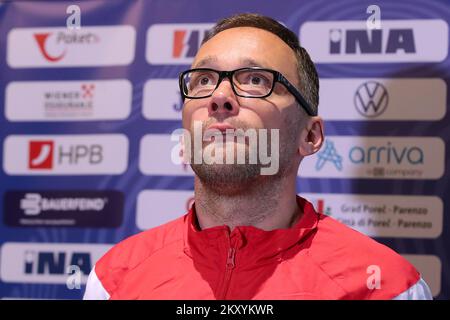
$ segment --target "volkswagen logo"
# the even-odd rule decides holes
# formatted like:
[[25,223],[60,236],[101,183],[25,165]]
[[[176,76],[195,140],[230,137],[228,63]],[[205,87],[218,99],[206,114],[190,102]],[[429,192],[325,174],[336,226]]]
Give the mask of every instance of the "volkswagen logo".
[[360,85],[357,89],[354,96],[354,103],[357,110],[362,116],[370,118],[376,117],[382,114],[386,109],[388,105],[389,96],[387,90],[381,83],[374,81],[368,81]]

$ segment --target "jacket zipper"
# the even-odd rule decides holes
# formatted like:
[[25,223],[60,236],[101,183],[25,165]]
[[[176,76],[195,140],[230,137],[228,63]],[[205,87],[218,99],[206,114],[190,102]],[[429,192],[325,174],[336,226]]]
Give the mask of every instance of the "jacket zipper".
[[225,297],[227,293],[230,282],[232,271],[234,269],[235,265],[235,257],[236,249],[232,247],[230,247],[228,251],[226,266],[225,275],[222,288],[223,286],[222,292],[220,296],[220,299],[225,299]]

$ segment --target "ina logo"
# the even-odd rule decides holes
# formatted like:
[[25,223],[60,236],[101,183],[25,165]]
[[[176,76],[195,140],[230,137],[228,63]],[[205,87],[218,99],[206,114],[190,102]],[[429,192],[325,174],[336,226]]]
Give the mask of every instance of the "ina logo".
[[197,52],[203,38],[205,34],[205,31],[195,30],[188,30],[182,29],[184,30],[175,30],[173,34],[173,49],[172,54],[173,58],[190,58],[194,57]]
[[318,154],[318,159],[315,167],[317,171],[320,171],[324,166],[327,162],[331,162],[336,168],[337,170],[341,171],[342,169],[342,156],[339,155],[336,150],[332,141],[328,140],[325,141],[325,146],[324,150],[319,153]]
[[[346,30],[338,29],[331,29],[329,33],[329,52],[334,55],[339,54],[354,54],[358,53],[365,54],[395,54],[399,52],[410,53],[416,53],[416,49],[413,31],[412,29],[389,29],[386,28],[382,29],[374,29],[370,30],[364,29],[357,30],[353,29]],[[385,36],[387,39],[383,41]]]
[[53,157],[54,145],[53,141],[30,141],[29,144],[29,164],[28,162],[29,169],[52,169],[53,165]]
[[61,54],[57,55],[52,55],[48,52],[46,44],[48,39],[51,34],[49,33],[36,33],[38,34],[34,34],[34,37],[42,54],[47,61],[52,62],[57,62],[61,60],[65,55],[66,53],[66,48]]
[[24,274],[55,275],[63,275],[66,273],[67,267],[71,265],[79,267],[84,274],[89,274],[92,267],[90,252],[74,252],[70,254],[65,252],[46,252],[26,251],[24,258]]
[[376,117],[382,114],[386,109],[388,105],[389,96],[387,90],[381,83],[374,81],[369,81],[362,84],[358,87],[354,96],[354,103],[357,111],[363,116],[371,118],[372,117]]

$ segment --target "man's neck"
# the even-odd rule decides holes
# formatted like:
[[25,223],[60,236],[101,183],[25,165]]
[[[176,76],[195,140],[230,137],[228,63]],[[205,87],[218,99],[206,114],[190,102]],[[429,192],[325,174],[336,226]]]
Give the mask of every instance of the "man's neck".
[[269,230],[289,228],[295,224],[302,215],[301,209],[297,206],[295,179],[282,179],[266,184],[262,183],[250,190],[246,190],[234,195],[227,195],[219,194],[211,190],[201,182],[199,178],[195,176],[195,205],[198,223],[200,228],[204,229],[216,226],[227,225],[232,230],[237,226],[253,226],[263,230]]

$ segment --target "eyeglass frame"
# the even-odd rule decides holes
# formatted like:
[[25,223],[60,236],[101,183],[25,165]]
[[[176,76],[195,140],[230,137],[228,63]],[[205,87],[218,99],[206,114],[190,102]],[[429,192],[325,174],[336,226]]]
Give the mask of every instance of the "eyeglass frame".
[[[316,116],[317,112],[310,105],[295,86],[290,83],[281,73],[275,70],[265,68],[257,67],[246,67],[228,71],[219,71],[214,69],[208,68],[195,68],[183,71],[179,75],[179,85],[180,91],[182,98],[183,103],[186,98],[191,99],[201,99],[211,97],[216,89],[218,88],[224,78],[229,78],[232,89],[236,96],[247,98],[265,98],[271,95],[277,82],[281,83],[296,99],[297,101],[307,113],[310,116]],[[266,71],[272,73],[274,77],[273,80],[272,87],[266,95],[262,96],[247,96],[237,93],[235,86],[233,82],[233,77],[234,73],[247,69],[252,70],[257,70]],[[219,76],[216,86],[209,95],[204,96],[200,97],[194,97],[186,95],[184,89],[188,90],[187,89],[183,80],[184,76],[188,73],[195,71],[211,71],[216,72]]]

